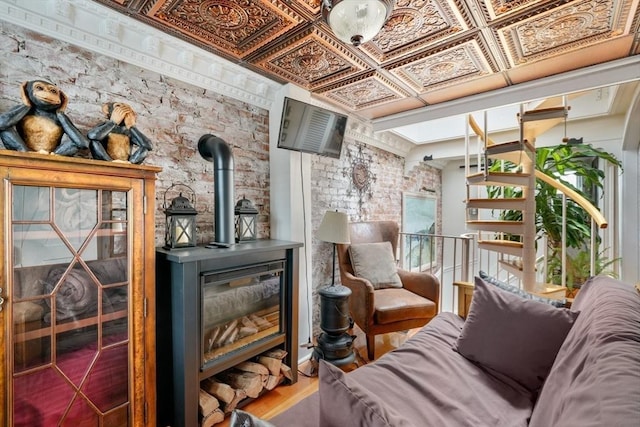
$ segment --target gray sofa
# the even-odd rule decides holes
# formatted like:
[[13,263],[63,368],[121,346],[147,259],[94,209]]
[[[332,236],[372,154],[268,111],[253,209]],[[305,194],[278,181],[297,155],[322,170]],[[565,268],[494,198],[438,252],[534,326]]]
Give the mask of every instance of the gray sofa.
[[634,286],[606,277],[594,277],[584,285],[570,310],[522,298],[477,279],[472,304],[466,321],[451,313],[441,313],[399,348],[366,365],[347,374],[327,363],[321,361],[319,390],[293,407],[271,419],[271,423],[279,427],[388,426],[530,426],[534,427],[581,426],[640,426],[640,294]]

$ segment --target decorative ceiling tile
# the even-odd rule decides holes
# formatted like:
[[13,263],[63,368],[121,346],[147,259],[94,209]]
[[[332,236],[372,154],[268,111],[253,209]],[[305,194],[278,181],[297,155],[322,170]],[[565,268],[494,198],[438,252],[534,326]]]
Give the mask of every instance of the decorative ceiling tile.
[[250,0],[160,0],[146,14],[170,28],[185,34],[209,45],[227,54],[239,59],[243,58],[302,23],[304,19],[282,2],[278,1]]
[[301,3],[304,8],[314,14],[314,15],[320,13],[322,0],[300,0],[297,2]]
[[350,76],[366,69],[366,64],[343,45],[316,27],[312,27],[287,40],[284,44],[276,46],[260,57],[252,61],[253,64],[288,81],[294,82],[307,89],[313,89]]
[[431,89],[454,84],[484,75],[492,73],[491,66],[485,58],[477,41],[472,40],[437,53],[424,54],[412,60],[407,60],[390,68],[391,72],[414,89],[417,93],[423,93]]
[[506,52],[512,67],[520,64],[550,57],[615,37],[622,33],[612,26],[615,6],[618,2],[614,0],[582,0],[572,2],[528,19],[517,22],[499,29],[498,34],[502,42],[507,48]]
[[[538,0],[491,0],[484,3],[490,19],[490,21],[499,18],[516,13],[519,13],[528,8],[539,6],[541,2]],[[554,3],[560,4],[565,3],[567,0],[558,0]]]
[[[374,39],[358,47],[339,42],[321,16],[322,0],[90,0],[120,12],[279,83],[289,82],[350,110],[363,119],[371,119],[448,101],[640,54],[640,0],[396,0],[389,20]],[[166,56],[186,71],[201,64],[199,53],[178,53],[148,36],[149,53]],[[119,40],[127,30],[113,24],[106,36]],[[69,1],[55,0],[55,4]]]
[[326,88],[318,89],[317,92],[328,99],[354,111],[360,110],[388,102],[397,101],[409,96],[411,94],[377,72],[373,72],[352,78],[347,81],[338,83]]
[[434,43],[440,42],[462,31],[469,29],[460,11],[445,0],[397,0],[394,11],[379,34],[370,42],[362,45],[361,49],[381,63],[415,51]]

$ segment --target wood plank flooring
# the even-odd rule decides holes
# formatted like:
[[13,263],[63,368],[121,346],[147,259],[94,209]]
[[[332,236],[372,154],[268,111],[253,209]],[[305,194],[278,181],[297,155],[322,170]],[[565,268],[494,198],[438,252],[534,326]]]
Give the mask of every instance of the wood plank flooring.
[[[259,397],[246,405],[242,409],[264,419],[269,419],[282,412],[316,391],[318,387],[318,376],[309,376],[312,370],[311,362],[305,362],[299,367],[298,382],[292,385],[281,385]],[[398,347],[419,329],[407,331],[390,333],[376,336],[376,359],[387,352]],[[360,329],[356,326],[351,333],[357,335],[353,346],[367,363],[366,338]],[[229,416],[221,423],[215,427],[229,427]],[[355,365],[343,367],[345,371],[355,369]]]

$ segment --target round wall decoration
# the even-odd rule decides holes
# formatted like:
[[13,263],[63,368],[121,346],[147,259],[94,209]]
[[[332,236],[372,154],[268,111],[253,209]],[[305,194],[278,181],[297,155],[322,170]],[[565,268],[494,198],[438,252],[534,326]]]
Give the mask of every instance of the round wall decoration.
[[363,163],[354,163],[352,170],[352,181],[355,188],[360,189],[367,187],[369,179],[369,169],[367,164]]
[[363,152],[363,145],[358,145],[356,151],[347,150],[349,165],[343,169],[343,176],[350,178],[350,186],[346,194],[351,197],[355,192],[358,197],[358,206],[361,211],[365,198],[370,199],[373,195],[371,184],[376,181],[376,177],[371,171],[370,167],[372,160],[371,156],[366,156]]

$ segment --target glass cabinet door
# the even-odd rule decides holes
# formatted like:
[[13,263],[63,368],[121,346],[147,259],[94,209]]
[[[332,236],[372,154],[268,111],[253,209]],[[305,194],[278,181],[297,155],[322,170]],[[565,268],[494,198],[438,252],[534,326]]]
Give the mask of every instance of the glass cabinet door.
[[7,362],[10,367],[9,390],[10,420],[14,426],[125,426],[129,424],[129,356],[130,348],[129,325],[130,282],[129,259],[129,192],[100,189],[22,185],[12,184],[10,188],[11,205],[8,255],[13,262],[8,272],[11,300],[5,307],[9,309],[9,351]]

